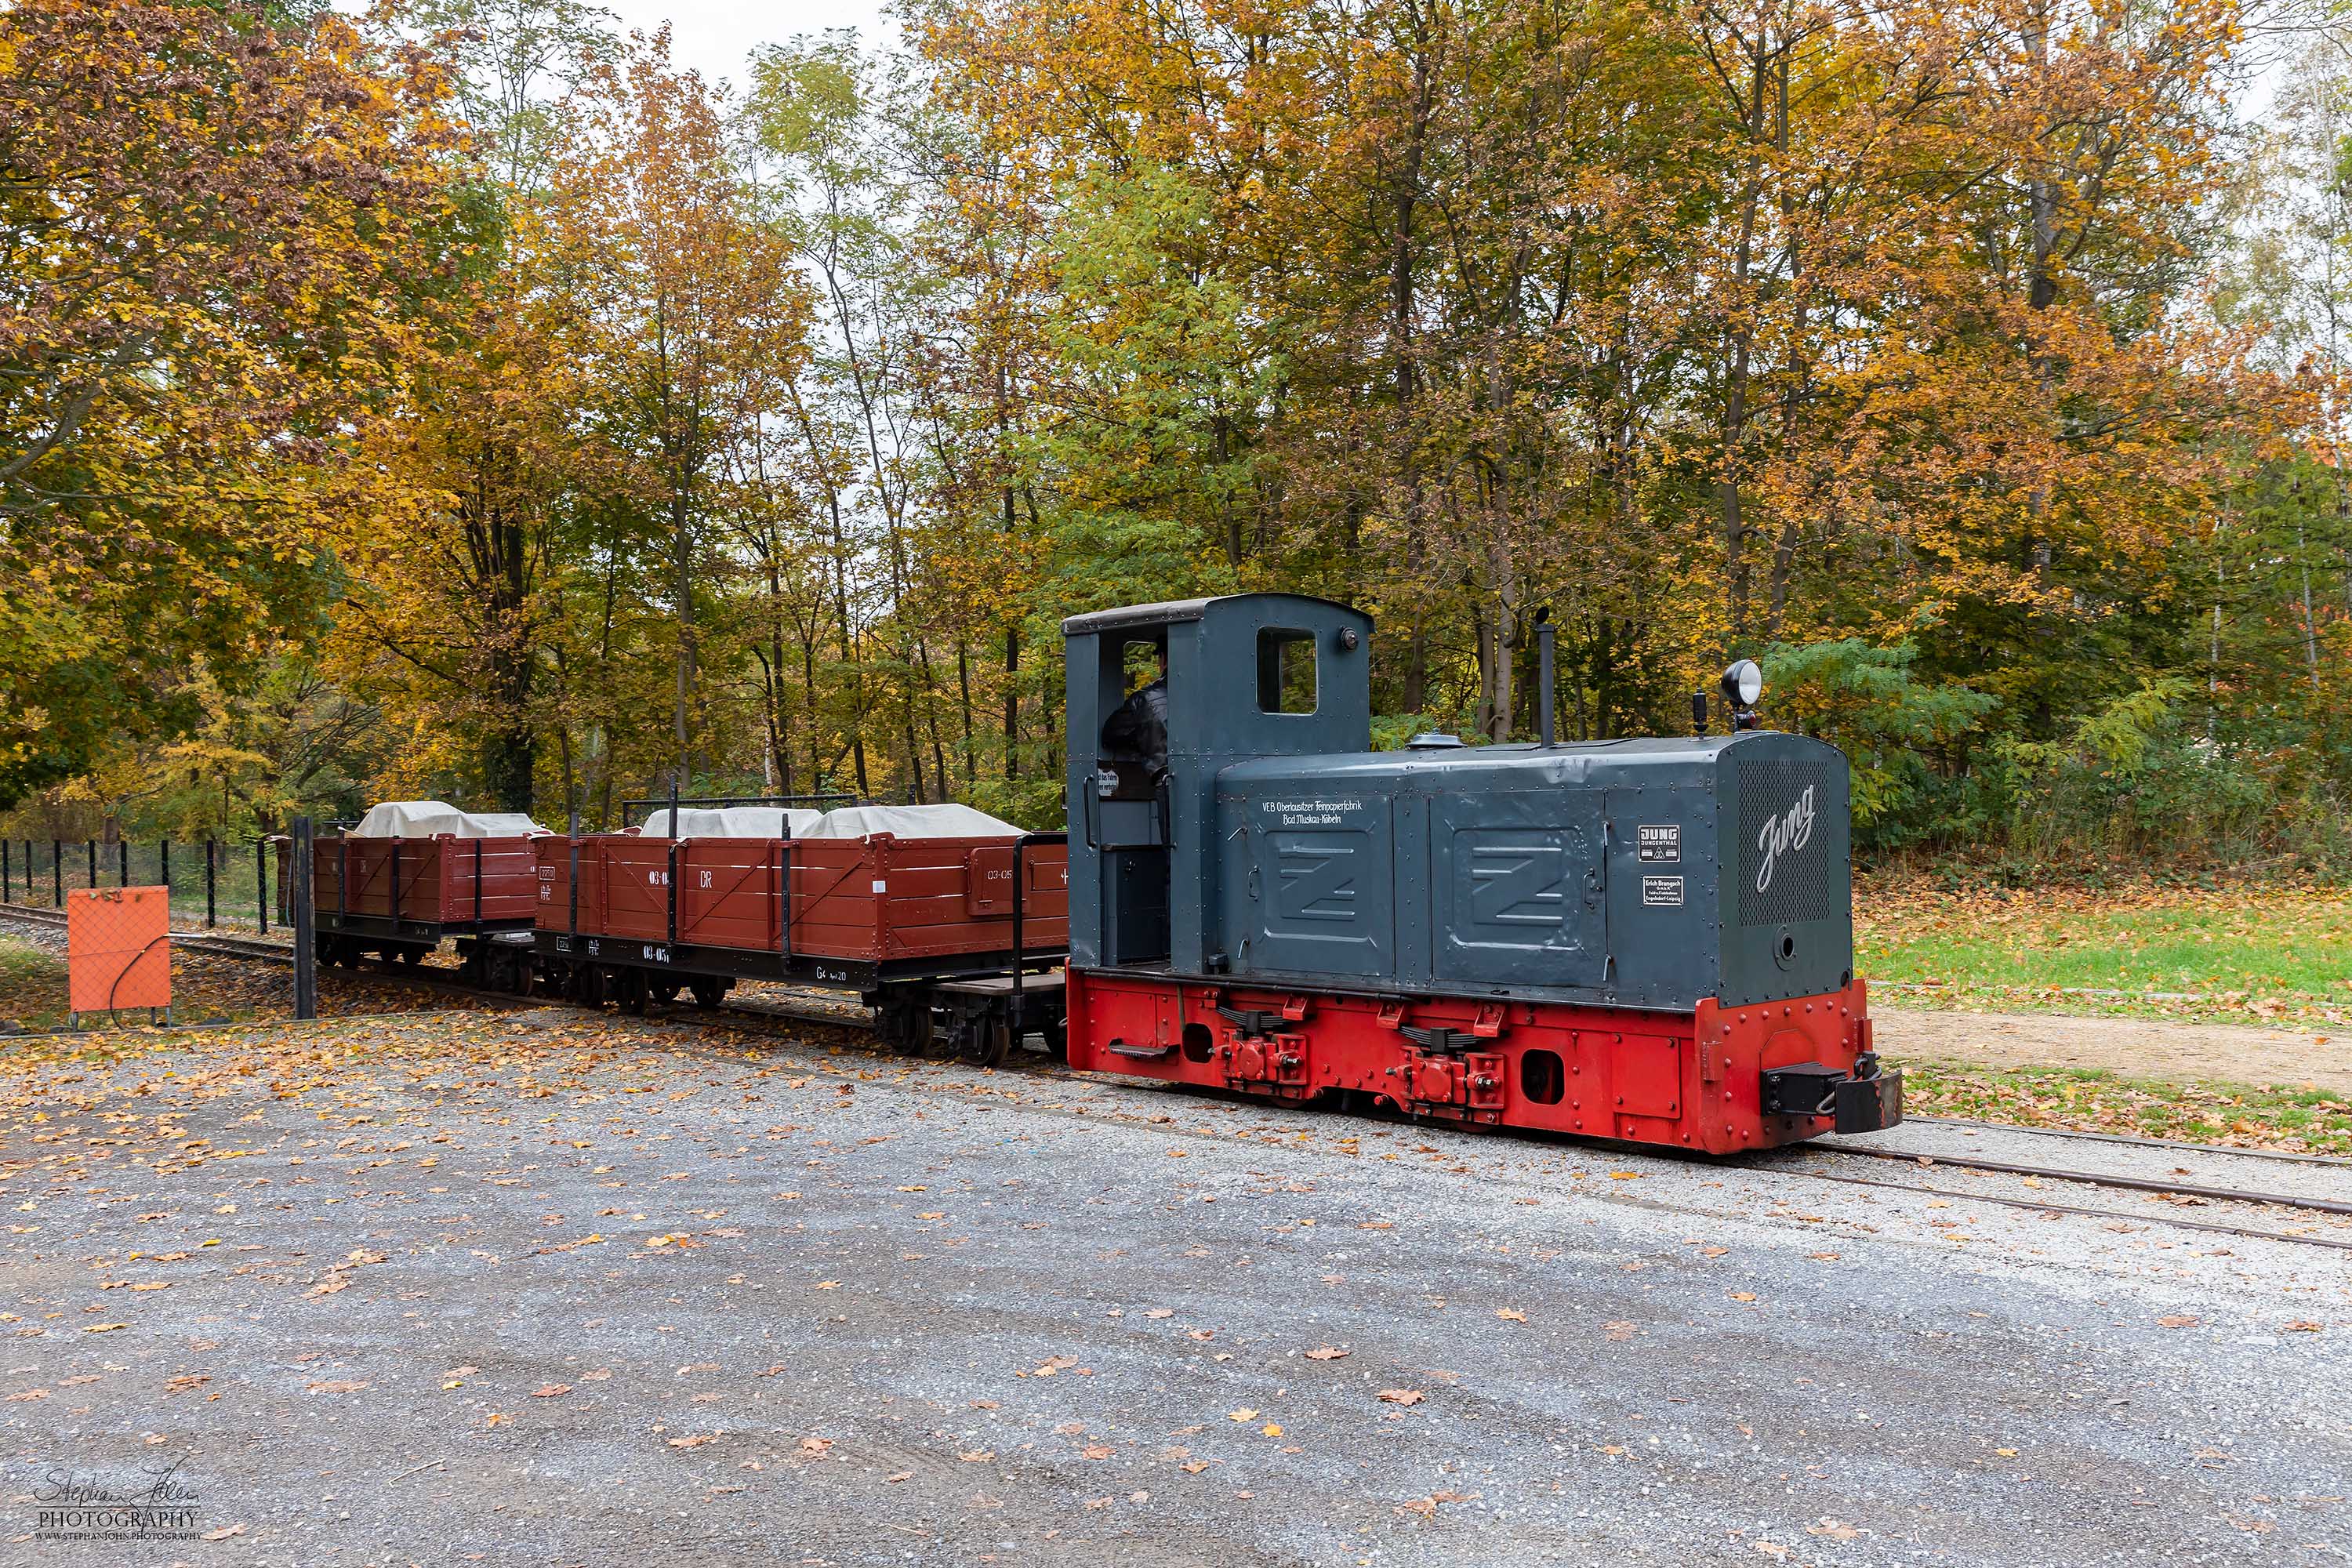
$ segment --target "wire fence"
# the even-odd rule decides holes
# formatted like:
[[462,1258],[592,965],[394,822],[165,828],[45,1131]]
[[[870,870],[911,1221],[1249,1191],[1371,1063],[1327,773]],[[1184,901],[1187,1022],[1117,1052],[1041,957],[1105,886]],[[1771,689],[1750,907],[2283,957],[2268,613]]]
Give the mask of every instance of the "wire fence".
[[279,918],[274,904],[277,872],[274,853],[266,842],[0,839],[0,903],[61,908],[68,891],[94,888],[165,886],[169,889],[174,925],[268,932]]

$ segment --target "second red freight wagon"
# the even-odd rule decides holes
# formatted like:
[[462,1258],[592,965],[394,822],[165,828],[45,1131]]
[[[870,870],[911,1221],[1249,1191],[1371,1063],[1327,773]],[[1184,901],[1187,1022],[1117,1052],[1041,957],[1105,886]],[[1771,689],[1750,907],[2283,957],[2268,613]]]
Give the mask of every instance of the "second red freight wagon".
[[739,980],[764,980],[856,992],[877,1011],[883,1035],[902,1051],[920,1052],[941,1023],[968,1060],[999,1059],[1018,1033],[1041,1032],[1053,1048],[1061,1043],[1059,961],[1067,949],[1067,840],[1060,834],[974,837],[904,837],[887,832],[862,837],[674,838],[629,833],[535,840],[537,947],[541,972],[563,994],[590,1005],[642,1005],[686,992],[712,1005]]

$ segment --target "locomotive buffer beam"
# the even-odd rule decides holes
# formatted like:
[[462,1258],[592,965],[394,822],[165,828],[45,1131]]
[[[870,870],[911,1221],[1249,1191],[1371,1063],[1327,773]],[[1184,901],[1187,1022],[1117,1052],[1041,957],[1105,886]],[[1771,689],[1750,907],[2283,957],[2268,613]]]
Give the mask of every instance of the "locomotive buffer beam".
[[1836,1133],[1879,1131],[1900,1121],[1902,1113],[1902,1076],[1899,1070],[1882,1070],[1874,1053],[1865,1053],[1856,1059],[1854,1075],[1814,1061],[1764,1070],[1761,1075],[1760,1109],[1764,1115],[1832,1118]]

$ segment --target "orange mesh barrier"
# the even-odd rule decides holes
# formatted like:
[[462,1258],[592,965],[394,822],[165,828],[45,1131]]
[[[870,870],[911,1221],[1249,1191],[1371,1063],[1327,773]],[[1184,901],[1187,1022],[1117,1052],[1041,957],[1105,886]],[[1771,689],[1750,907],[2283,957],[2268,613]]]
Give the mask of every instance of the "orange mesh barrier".
[[163,887],[71,890],[67,899],[70,1006],[75,1014],[99,1013],[125,1008],[155,1008],[170,1006],[169,889]]

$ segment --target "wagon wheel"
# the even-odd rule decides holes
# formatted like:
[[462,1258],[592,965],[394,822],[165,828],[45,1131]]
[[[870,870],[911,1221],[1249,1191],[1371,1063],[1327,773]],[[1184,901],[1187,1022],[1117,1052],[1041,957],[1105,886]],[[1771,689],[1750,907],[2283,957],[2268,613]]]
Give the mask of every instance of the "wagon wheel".
[[1049,1056],[1055,1062],[1066,1064],[1068,1058],[1066,1018],[1058,1014],[1045,1019],[1041,1023],[1040,1031]]
[[650,988],[646,972],[632,969],[624,972],[618,978],[616,988],[617,1001],[632,1014],[642,1016],[646,1009]]
[[398,962],[413,967],[420,964],[425,955],[425,949],[415,946],[404,946],[398,950]]
[[1002,1065],[1010,1052],[1013,1038],[1009,1022],[1000,1017],[984,1015],[960,1020],[954,1035],[958,1057],[968,1065],[982,1068],[994,1068]]
[[714,1009],[719,1006],[729,988],[728,981],[719,976],[694,976],[688,984],[696,1006],[705,1009]]
[[886,995],[877,1008],[877,1031],[886,1044],[898,1056],[919,1058],[929,1056],[931,1046],[931,1017],[927,1000]]
[[675,978],[666,977],[660,980],[648,980],[648,994],[651,1000],[656,1003],[665,1005],[674,1002],[681,990],[681,983]]

